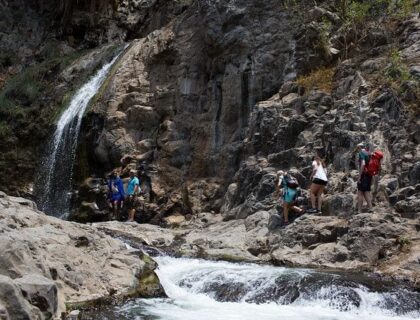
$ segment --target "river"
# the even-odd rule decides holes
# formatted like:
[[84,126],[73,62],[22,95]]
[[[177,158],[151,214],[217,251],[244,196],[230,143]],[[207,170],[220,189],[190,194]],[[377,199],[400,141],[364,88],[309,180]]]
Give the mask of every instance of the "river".
[[359,320],[364,319],[381,320],[420,319],[420,293],[389,284],[361,275],[341,273],[328,273],[305,269],[298,269],[250,264],[241,264],[169,257],[156,257],[159,266],[157,273],[169,298],[159,299],[138,299],[132,300],[121,306],[110,308],[96,314],[100,319],[169,320],[305,320],[309,319],[320,320]]

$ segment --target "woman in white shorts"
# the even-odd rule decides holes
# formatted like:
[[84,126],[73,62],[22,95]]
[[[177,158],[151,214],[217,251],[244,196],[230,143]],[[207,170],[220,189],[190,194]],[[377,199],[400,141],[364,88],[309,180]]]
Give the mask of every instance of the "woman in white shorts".
[[326,167],[322,159],[318,156],[314,156],[312,164],[312,172],[310,178],[312,182],[310,187],[310,191],[311,205],[313,207],[305,212],[309,213],[316,213],[321,212],[322,200],[322,195],[326,185],[328,183]]

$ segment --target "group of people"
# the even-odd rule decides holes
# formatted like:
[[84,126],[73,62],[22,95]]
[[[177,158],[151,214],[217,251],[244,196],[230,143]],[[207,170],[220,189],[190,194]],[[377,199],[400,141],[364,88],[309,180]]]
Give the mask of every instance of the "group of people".
[[130,170],[126,190],[124,188],[124,182],[121,178],[118,170],[114,170],[109,177],[108,182],[108,199],[110,207],[112,210],[110,219],[121,219],[121,212],[124,207],[128,208],[127,209],[128,215],[128,222],[134,221],[136,209],[141,203],[141,196],[142,192],[141,185],[141,179],[137,177],[137,170]]
[[[276,177],[276,190],[275,195],[277,198],[282,190],[281,199],[283,210],[283,225],[289,225],[289,210],[293,211],[299,216],[305,213],[320,213],[322,206],[322,196],[328,182],[326,165],[319,156],[314,156],[312,162],[312,171],[310,177],[311,184],[309,189],[310,193],[310,201],[311,207],[307,210],[300,208],[295,204],[298,193],[298,183],[296,179],[290,175],[282,171],[278,171]],[[383,157],[382,151],[369,152],[365,143],[361,143],[357,145],[357,158],[359,174],[358,175],[357,188],[358,192],[357,197],[357,209],[358,213],[362,212],[364,200],[367,202],[368,212],[373,212],[371,188],[373,179],[376,185],[381,167],[380,161]]]

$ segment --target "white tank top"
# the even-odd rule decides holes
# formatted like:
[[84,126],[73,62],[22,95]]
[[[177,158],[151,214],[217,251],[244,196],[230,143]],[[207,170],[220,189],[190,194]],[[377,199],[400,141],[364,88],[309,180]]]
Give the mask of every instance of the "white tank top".
[[313,161],[312,166],[316,171],[314,176],[313,179],[317,179],[316,178],[324,181],[328,181],[326,173],[326,168],[325,170],[320,162],[319,166],[318,163],[315,161]]

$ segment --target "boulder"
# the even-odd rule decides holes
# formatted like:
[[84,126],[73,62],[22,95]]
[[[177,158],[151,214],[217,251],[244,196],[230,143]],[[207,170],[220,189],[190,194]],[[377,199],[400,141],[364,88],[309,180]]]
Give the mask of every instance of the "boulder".
[[348,216],[352,214],[354,210],[354,195],[350,194],[333,194],[325,197],[323,201],[322,213],[325,215]]
[[20,289],[16,283],[10,278],[4,275],[0,275],[0,305],[3,307],[1,312],[9,318],[5,319],[16,320],[21,320],[42,319],[43,317],[41,311],[36,307],[30,304],[24,297]]
[[[133,254],[129,248],[124,243],[105,234],[92,225],[83,225],[66,221],[45,215],[19,202],[15,202],[13,197],[6,197],[0,199],[0,247],[2,253],[0,257],[0,272],[3,276],[4,285],[0,285],[0,302],[6,309],[11,319],[40,319],[53,317],[65,310],[65,303],[69,305],[82,305],[88,301],[95,301],[108,298],[111,291],[115,296],[123,297],[140,295],[140,280],[144,274],[150,275],[156,267],[155,263],[149,258]],[[20,302],[22,291],[26,299],[36,307],[30,307]],[[36,314],[40,317],[24,317],[23,314]],[[16,279],[12,286],[10,278]],[[10,296],[13,303],[5,299]]]
[[58,309],[58,298],[57,296],[58,292],[56,284],[52,280],[40,275],[36,274],[28,274],[24,276],[15,280],[25,298],[33,305],[37,307],[43,313],[44,317],[48,319],[53,317],[56,313]]
[[349,250],[344,246],[339,244],[333,243],[327,243],[319,245],[314,249],[310,252],[311,257],[315,263],[326,264],[346,261],[349,257]]

